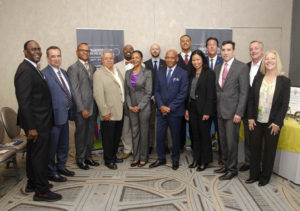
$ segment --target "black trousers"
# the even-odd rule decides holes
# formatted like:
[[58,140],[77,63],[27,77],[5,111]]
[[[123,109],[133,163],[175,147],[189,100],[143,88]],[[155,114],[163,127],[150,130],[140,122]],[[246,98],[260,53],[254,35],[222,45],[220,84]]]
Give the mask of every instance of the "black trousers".
[[41,193],[45,192],[49,190],[48,173],[49,148],[51,134],[49,129],[49,131],[43,132],[38,131],[38,138],[34,143],[33,140],[27,140],[27,144],[26,165],[26,172],[28,180],[28,184],[33,187],[35,188],[37,193]]
[[202,164],[207,164],[211,162],[212,162],[212,145],[210,135],[210,133],[212,118],[210,118],[207,120],[202,120],[203,114],[198,113],[197,110],[196,105],[196,101],[191,100],[189,115],[190,121],[190,125],[192,133],[193,146],[194,158],[199,165]]
[[[271,128],[268,128],[270,124],[268,123],[262,123],[256,122],[256,126],[255,126],[253,131],[250,131],[250,143],[251,141],[250,148],[251,152],[250,161],[250,178],[254,179],[258,179],[262,182],[269,182],[272,174],[277,146],[279,137],[279,133],[276,135],[271,135]],[[264,142],[263,153],[262,150],[262,143],[264,138],[265,144]],[[262,166],[260,166],[261,159],[262,157]]]
[[117,157],[116,156],[118,150],[118,146],[121,139],[123,124],[123,119],[119,121],[101,121],[101,128],[102,140],[103,148],[104,152],[103,152],[105,164],[114,163],[115,163]]

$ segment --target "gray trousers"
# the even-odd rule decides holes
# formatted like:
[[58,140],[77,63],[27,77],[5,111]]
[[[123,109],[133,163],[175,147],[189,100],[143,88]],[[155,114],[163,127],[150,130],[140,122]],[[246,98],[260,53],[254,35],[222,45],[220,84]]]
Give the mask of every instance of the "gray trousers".
[[76,162],[84,162],[84,160],[92,158],[91,153],[94,141],[94,134],[96,122],[96,115],[93,115],[86,119],[83,118],[81,112],[77,112],[76,115],[75,123],[76,127],[75,132],[75,138],[76,158]]
[[151,113],[150,109],[150,105],[149,105],[144,108],[144,109],[137,113],[136,113],[129,111],[130,122],[131,124],[132,140],[133,152],[134,160],[138,160],[143,161],[143,162],[148,161],[148,153],[149,135],[148,137],[149,129],[149,125],[150,113]]
[[132,135],[130,123],[129,116],[125,115],[124,114],[123,125],[122,134],[121,138],[124,146],[124,148],[123,152],[128,154],[132,152]]
[[218,118],[219,129],[222,154],[222,160],[227,170],[233,172],[237,172],[237,163],[238,157],[237,159],[238,151],[239,133],[240,123],[238,124],[233,123],[233,119],[226,119]]
[[250,165],[250,153],[251,155],[250,150],[250,133],[249,128],[248,119],[243,119],[244,133],[244,151],[245,157],[244,164],[249,165]]

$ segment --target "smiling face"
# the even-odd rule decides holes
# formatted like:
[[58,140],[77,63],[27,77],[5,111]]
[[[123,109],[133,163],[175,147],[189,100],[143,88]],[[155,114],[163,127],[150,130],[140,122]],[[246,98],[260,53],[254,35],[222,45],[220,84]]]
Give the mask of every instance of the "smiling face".
[[49,49],[48,52],[47,59],[49,64],[54,67],[58,69],[60,66],[62,61],[61,52],[59,49]]
[[114,62],[114,57],[112,52],[104,52],[102,58],[102,65],[109,69],[110,70],[114,69],[113,68]]
[[277,67],[277,61],[276,56],[275,54],[270,52],[271,53],[266,54],[265,57],[265,67],[266,71],[275,70]]
[[32,41],[27,44],[27,48],[23,51],[25,55],[26,58],[36,63],[38,63],[40,61],[42,54],[41,49],[39,45],[36,41]]
[[180,38],[180,45],[183,52],[189,52],[191,47],[192,41],[191,43],[191,39],[187,36],[184,36]]
[[258,62],[263,56],[264,51],[263,48],[262,44],[261,44],[258,42],[254,42],[250,44],[249,49],[250,57],[251,57],[253,62]]
[[142,61],[142,57],[141,56],[138,52],[134,52],[132,55],[132,65],[133,63],[134,67],[138,67],[141,66]]
[[202,69],[203,61],[201,56],[197,54],[194,54],[192,57],[192,63],[193,67],[197,70],[201,70]]
[[171,68],[175,66],[178,61],[178,56],[176,51],[174,50],[170,50],[168,51],[167,52],[165,58],[166,63],[168,68]]
[[80,59],[85,62],[88,61],[88,60],[90,56],[90,50],[89,46],[85,44],[80,44],[82,45],[79,45],[77,50],[76,53],[79,59]]
[[221,54],[222,57],[225,62],[228,62],[229,61],[234,57],[235,51],[233,48],[233,45],[231,44],[224,44],[226,45],[222,45]]
[[123,50],[124,57],[127,61],[131,60],[132,52],[133,54],[134,48],[130,45],[126,45]]

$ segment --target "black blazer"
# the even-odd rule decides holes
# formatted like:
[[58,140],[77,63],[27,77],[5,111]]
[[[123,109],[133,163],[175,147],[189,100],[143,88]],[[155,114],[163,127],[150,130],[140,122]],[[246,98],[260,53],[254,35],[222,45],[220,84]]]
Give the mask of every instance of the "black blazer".
[[[288,108],[290,95],[290,88],[291,84],[290,79],[284,76],[278,76],[276,80],[275,92],[274,93],[272,105],[269,120],[269,124],[273,123],[281,127],[283,126],[283,121],[285,117]],[[248,119],[252,119],[256,120],[257,118],[258,112],[259,96],[260,88],[264,77],[263,73],[255,76],[250,93],[249,97],[248,106]]]
[[[151,70],[152,76],[152,96],[154,95],[155,83],[155,79],[156,75],[154,71],[153,62],[152,64],[152,59],[150,59],[144,62],[145,66],[145,69]],[[158,71],[159,71],[165,68],[166,66],[166,64],[164,60],[162,59],[160,59],[159,64]]]
[[[196,88],[195,91],[195,99],[197,103],[197,110],[199,114],[214,116],[216,113],[216,92],[215,81],[216,79],[215,72],[209,69],[205,70],[202,70],[202,71],[197,82]],[[190,96],[191,86],[193,78],[189,76],[189,88],[188,97],[187,108],[189,111],[190,107]]]
[[187,64],[185,64],[185,62],[182,57],[180,53],[178,55],[179,61],[178,59],[177,65],[181,67],[183,69],[188,70],[186,71],[191,71],[192,67],[191,58]]
[[46,82],[31,63],[26,60],[24,60],[19,66],[15,75],[14,81],[15,87],[15,91],[19,107],[18,112],[17,124],[21,126],[26,133],[31,129],[36,129],[40,132],[49,132],[53,125],[53,115],[51,94]]

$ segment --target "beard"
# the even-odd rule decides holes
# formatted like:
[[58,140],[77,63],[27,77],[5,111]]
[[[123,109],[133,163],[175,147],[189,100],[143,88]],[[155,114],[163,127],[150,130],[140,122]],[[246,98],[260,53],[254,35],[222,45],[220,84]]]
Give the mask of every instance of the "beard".
[[154,58],[158,58],[160,56],[159,52],[158,54],[152,54],[150,55]]

